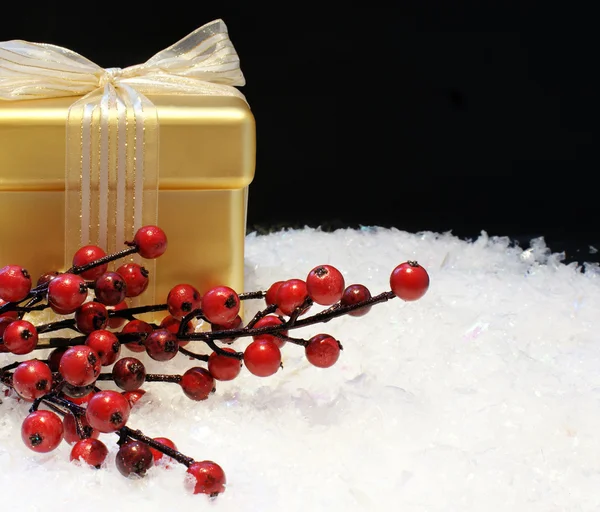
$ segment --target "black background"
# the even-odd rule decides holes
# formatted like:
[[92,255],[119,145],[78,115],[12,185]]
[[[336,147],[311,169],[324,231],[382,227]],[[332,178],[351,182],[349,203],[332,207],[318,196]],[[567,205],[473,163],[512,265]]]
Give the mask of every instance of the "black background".
[[532,237],[544,236],[553,251],[566,251],[567,260],[595,260],[589,245],[600,247],[596,177],[598,170],[598,37],[592,13],[582,12],[573,2],[555,12],[546,4],[530,2],[488,2],[476,8],[459,2],[419,2],[418,7],[386,8],[350,8],[324,12],[325,4],[273,4],[269,7],[220,8],[204,7],[195,2],[185,9],[160,3],[131,4],[132,8],[89,5],[76,10],[63,2],[47,3],[20,17],[5,17],[0,20],[0,40],[21,39],[67,46],[106,68],[140,63],[212,19],[223,18],[238,52],[247,83],[243,89],[257,120],[257,167],[249,202],[248,229],[262,231],[285,227],[320,226],[326,229],[374,224],[409,231],[449,231],[469,239],[484,230],[491,235],[510,236],[523,245]]

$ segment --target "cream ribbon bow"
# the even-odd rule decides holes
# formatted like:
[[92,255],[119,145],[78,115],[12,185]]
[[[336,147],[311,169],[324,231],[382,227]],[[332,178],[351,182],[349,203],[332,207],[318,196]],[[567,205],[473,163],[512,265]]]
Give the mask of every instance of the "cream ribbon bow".
[[240,68],[238,56],[228,36],[227,28],[222,20],[215,20],[199,28],[170,47],[156,54],[145,63],[124,68],[104,69],[73,51],[54,45],[14,40],[0,43],[0,100],[30,100],[70,96],[83,96],[70,106],[67,119],[65,249],[65,266],[69,267],[74,251],[86,244],[99,245],[109,253],[122,249],[126,240],[131,240],[136,230],[143,225],[157,224],[158,172],[158,124],[156,108],[145,95],[209,95],[245,97],[233,86],[242,86],[246,83]]

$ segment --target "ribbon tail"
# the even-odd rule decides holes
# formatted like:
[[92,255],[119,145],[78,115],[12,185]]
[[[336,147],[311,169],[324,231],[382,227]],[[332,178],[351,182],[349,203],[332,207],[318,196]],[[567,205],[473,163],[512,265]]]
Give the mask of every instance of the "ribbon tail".
[[[66,144],[65,191],[65,268],[71,267],[73,256],[78,249],[86,245],[97,245],[110,254],[126,248],[125,242],[132,240],[137,230],[143,225],[158,224],[158,120],[155,106],[144,96],[125,85],[117,89],[110,83],[102,89],[92,92],[74,103],[68,111]],[[154,260],[142,261],[138,255],[133,255],[127,260],[144,266],[150,273],[150,284],[143,296],[143,302],[154,302],[154,287],[156,264]],[[133,298],[128,301],[130,306],[140,305],[141,299]],[[124,262],[120,260],[108,266],[112,270]]]

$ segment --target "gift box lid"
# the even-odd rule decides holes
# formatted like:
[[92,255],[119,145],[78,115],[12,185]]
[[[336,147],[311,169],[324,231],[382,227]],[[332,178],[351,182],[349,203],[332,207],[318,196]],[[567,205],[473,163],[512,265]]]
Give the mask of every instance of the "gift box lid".
[[[159,124],[159,190],[230,189],[240,189],[248,186],[254,177],[256,140],[254,117],[246,102],[240,98],[231,96],[175,95],[159,95],[148,97],[156,107]],[[66,113],[77,97],[47,99],[16,101],[0,101],[0,191],[65,190]]]

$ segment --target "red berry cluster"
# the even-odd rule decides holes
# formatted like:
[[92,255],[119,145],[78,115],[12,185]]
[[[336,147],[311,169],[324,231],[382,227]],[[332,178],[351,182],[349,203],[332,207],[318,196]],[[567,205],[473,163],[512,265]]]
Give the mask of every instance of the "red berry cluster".
[[[325,322],[342,315],[363,316],[376,304],[397,297],[410,302],[421,298],[429,287],[429,275],[418,263],[410,261],[395,267],[390,278],[391,291],[373,297],[363,284],[346,285],[342,272],[330,265],[318,265],[304,278],[274,282],[268,290],[241,294],[227,286],[216,286],[202,293],[190,283],[179,283],[171,289],[164,304],[128,308],[127,298],[140,296],[148,287],[149,272],[137,263],[126,263],[109,272],[109,263],[135,253],[146,259],[158,258],[167,250],[167,236],[157,226],[144,226],[123,251],[108,256],[100,247],[87,245],[74,254],[72,267],[66,272],[51,272],[39,277],[34,288],[28,271],[16,265],[8,265],[0,270],[0,351],[24,356],[38,349],[53,348],[47,359],[32,358],[0,368],[0,383],[14,390],[17,398],[33,403],[22,425],[22,440],[32,451],[45,453],[54,450],[63,440],[72,445],[71,459],[98,468],[104,464],[108,451],[98,434],[116,433],[119,437],[116,466],[122,474],[143,476],[158,460],[176,461],[187,466],[193,492],[215,496],[225,490],[226,480],[222,467],[211,461],[196,461],[178,452],[174,442],[165,437],[150,438],[128,426],[132,408],[144,393],[143,386],[150,382],[175,382],[185,395],[195,401],[206,400],[215,390],[215,382],[235,379],[244,367],[257,377],[269,377],[282,368],[282,347],[287,343],[303,346],[308,363],[320,368],[332,367],[339,358],[343,345],[331,334],[319,333],[306,340],[289,336],[292,329]],[[153,360],[167,362],[181,353],[207,365],[191,367],[182,375],[148,374],[142,361],[132,355],[143,351]],[[37,326],[24,318],[26,314],[47,308],[67,318]],[[244,325],[240,312],[241,300],[263,299],[266,306]],[[148,323],[135,316],[152,311],[164,311],[166,315],[159,324]],[[70,328],[75,334],[70,338],[40,338],[39,334]],[[240,353],[229,346],[243,336],[253,339]],[[201,341],[210,349],[209,353],[192,352],[186,346]],[[199,318],[210,325],[210,330],[196,331],[195,323]],[[101,381],[112,381],[122,392],[101,388]],[[315,305],[327,307],[309,316]],[[122,356],[122,346],[133,354]]]

